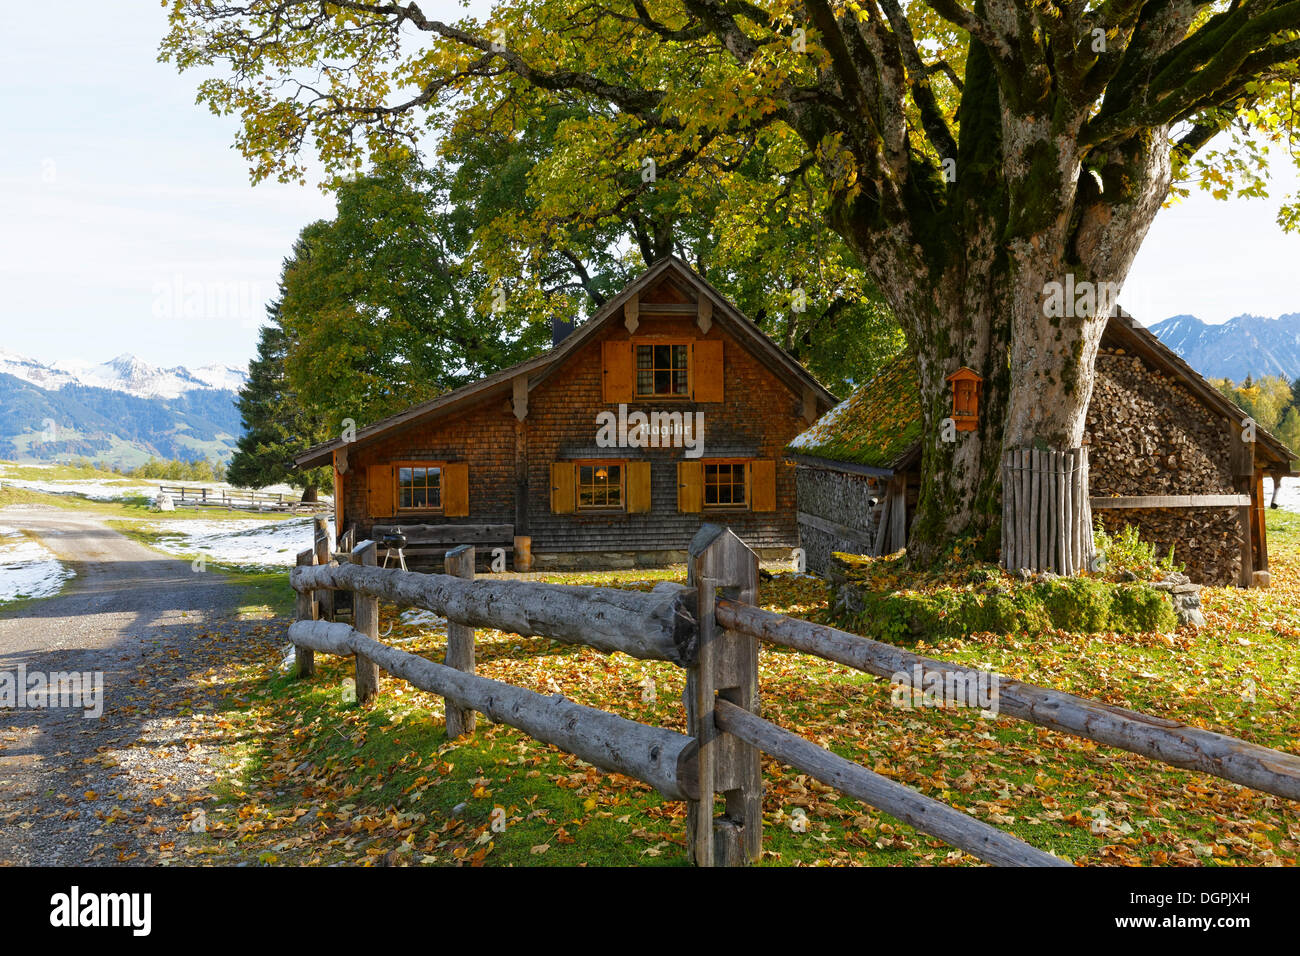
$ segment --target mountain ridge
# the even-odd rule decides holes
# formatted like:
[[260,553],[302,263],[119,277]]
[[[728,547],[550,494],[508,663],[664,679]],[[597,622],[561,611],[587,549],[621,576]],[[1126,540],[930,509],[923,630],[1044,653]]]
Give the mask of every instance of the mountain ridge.
[[237,392],[247,380],[247,370],[214,362],[191,370],[184,366],[165,368],[149,364],[130,353],[123,353],[102,363],[67,360],[48,363],[8,350],[0,349],[0,373],[8,374],[45,389],[56,389],[75,384],[120,391],[142,398],[174,399],[191,390],[206,388]]
[[1172,316],[1147,328],[1206,378],[1228,378],[1239,383],[1249,376],[1278,375],[1290,382],[1300,376],[1300,311],[1273,318],[1244,313],[1220,324],[1210,324],[1189,313]]
[[83,457],[122,466],[137,465],[151,457],[228,460],[243,429],[236,403],[238,390],[247,380],[247,370],[216,363],[193,369],[182,366],[160,369],[126,352],[102,363],[63,361],[49,364],[0,348],[0,458],[46,461]]

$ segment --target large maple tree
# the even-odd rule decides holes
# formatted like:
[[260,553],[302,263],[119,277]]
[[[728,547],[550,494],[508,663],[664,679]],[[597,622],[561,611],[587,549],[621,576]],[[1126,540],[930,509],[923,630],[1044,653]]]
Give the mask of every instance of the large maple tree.
[[[199,93],[215,110],[242,115],[239,143],[258,176],[300,177],[308,153],[336,172],[356,168],[367,152],[475,126],[519,131],[556,103],[581,104],[581,116],[560,129],[552,156],[534,172],[532,226],[538,241],[555,241],[576,224],[605,218],[668,179],[680,204],[723,183],[734,198],[734,227],[760,234],[770,223],[752,215],[773,193],[799,183],[893,308],[919,367],[925,428],[924,480],[910,545],[922,557],[956,537],[971,537],[992,555],[1001,511],[999,467],[1004,450],[1025,447],[1076,448],[1081,440],[1104,316],[1157,212],[1180,180],[1198,177],[1217,189],[1260,189],[1260,145],[1289,135],[1295,116],[1293,85],[1300,71],[1300,0],[1057,0],[859,0],[535,0],[499,4],[484,20],[441,21],[418,3],[306,0],[172,0],[171,29],[161,51],[181,68],[210,72]],[[945,376],[964,364],[984,376],[978,429],[946,442],[941,424],[950,409]],[[775,185],[745,178],[745,160],[757,149],[783,165]]]

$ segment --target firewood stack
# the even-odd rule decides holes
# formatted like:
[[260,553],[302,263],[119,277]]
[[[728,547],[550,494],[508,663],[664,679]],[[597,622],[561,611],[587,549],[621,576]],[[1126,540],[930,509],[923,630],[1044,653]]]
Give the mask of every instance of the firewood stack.
[[[1178,383],[1148,367],[1140,358],[1117,348],[1102,349],[1097,356],[1094,390],[1087,417],[1085,440],[1090,449],[1090,494],[1094,497],[1193,494],[1234,494],[1235,489],[1230,469],[1228,424],[1205,408]],[[1094,509],[1094,515],[1112,535],[1127,524],[1137,525],[1141,538],[1154,544],[1162,555],[1173,545],[1176,561],[1185,564],[1191,580],[1208,584],[1230,584],[1237,579],[1240,557],[1240,533],[1235,513],[1226,507],[1201,509],[1119,510]]]
[[1187,576],[1194,582],[1210,585],[1229,585],[1237,583],[1240,565],[1240,533],[1235,512],[1228,508],[1208,508],[1204,509],[1144,509],[1096,510],[1093,515],[1112,536],[1129,524],[1137,526],[1142,540],[1154,544],[1158,557],[1168,555],[1171,544],[1174,549],[1174,561],[1185,566]]

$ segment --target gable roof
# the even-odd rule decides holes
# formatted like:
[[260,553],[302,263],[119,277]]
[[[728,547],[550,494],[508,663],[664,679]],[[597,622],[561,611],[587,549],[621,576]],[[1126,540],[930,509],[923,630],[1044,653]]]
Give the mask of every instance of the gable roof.
[[[904,352],[873,378],[792,441],[785,450],[792,459],[838,466],[850,471],[889,475],[919,458],[922,421],[919,393],[919,373],[910,353]],[[1241,421],[1247,414],[1222,394],[1173,351],[1123,309],[1114,310],[1103,334],[1104,343],[1136,354],[1158,370],[1175,379],[1206,407],[1231,421]],[[1289,472],[1296,455],[1279,440],[1261,428],[1256,431],[1256,448],[1268,462]]]
[[[795,390],[812,389],[823,409],[834,405],[837,399],[794,359],[767,336],[714,287],[679,258],[670,255],[655,262],[554,347],[534,357],[375,422],[358,430],[352,443],[337,439],[313,446],[294,458],[299,468],[317,467],[329,463],[334,451],[349,445],[360,445],[396,430],[449,414],[497,395],[511,393],[514,380],[524,374],[530,392],[596,335],[609,321],[622,318],[626,302],[666,278],[702,297],[712,300],[712,321],[727,330]],[[655,313],[654,305],[646,302],[643,313]]]

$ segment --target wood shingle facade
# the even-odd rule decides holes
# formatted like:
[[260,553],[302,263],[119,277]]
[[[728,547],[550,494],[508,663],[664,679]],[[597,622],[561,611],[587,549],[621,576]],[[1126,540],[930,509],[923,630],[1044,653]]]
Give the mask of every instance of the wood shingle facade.
[[835,398],[682,261],[669,258],[656,263],[586,322],[542,355],[359,430],[353,441],[335,441],[312,448],[297,459],[302,468],[334,463],[336,475],[336,525],[365,539],[391,528],[409,529],[412,545],[425,541],[432,552],[460,542],[514,549],[514,568],[655,566],[683,560],[688,542],[703,521],[722,521],[759,552],[786,557],[797,544],[794,468],[782,460],[785,444],[835,403]]

